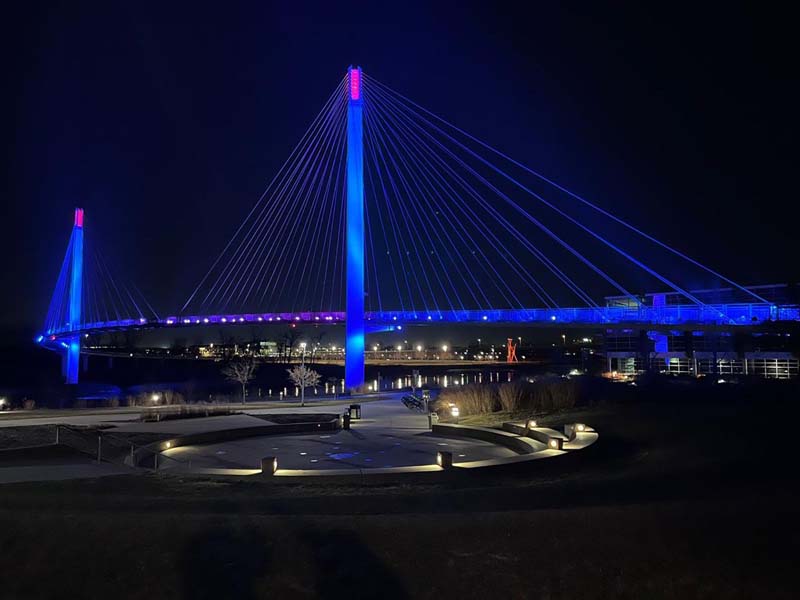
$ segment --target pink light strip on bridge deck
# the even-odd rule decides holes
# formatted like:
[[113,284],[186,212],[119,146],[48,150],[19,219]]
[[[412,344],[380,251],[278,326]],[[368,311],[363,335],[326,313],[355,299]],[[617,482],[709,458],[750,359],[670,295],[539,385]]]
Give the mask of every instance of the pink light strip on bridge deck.
[[81,208],[75,208],[74,227],[82,228],[83,226],[84,214],[84,210]]

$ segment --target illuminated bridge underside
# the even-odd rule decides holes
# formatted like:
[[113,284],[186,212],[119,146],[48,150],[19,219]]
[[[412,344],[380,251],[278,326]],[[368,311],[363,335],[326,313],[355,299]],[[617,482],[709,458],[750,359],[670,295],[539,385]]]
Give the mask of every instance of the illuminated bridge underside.
[[[698,305],[684,305],[632,308],[620,307],[541,309],[514,309],[479,311],[437,311],[428,313],[399,311],[367,312],[365,316],[368,331],[377,332],[399,326],[454,322],[482,324],[528,323],[537,325],[579,328],[600,326],[683,327],[716,325],[729,327],[761,325],[773,321],[800,322],[800,308],[774,306],[762,304]],[[89,334],[115,330],[197,326],[222,326],[242,324],[299,323],[306,324],[345,323],[345,312],[282,312],[220,315],[197,315],[159,319],[138,319],[88,323],[79,332]],[[57,341],[77,331],[65,329],[58,331],[50,331],[44,342]]]

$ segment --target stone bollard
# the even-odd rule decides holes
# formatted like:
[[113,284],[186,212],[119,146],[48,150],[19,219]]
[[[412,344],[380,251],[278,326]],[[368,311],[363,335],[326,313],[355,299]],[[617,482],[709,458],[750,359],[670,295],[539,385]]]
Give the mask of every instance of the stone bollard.
[[265,457],[261,459],[261,466],[262,476],[269,477],[274,475],[278,468],[278,461],[277,457],[269,456],[271,457]]
[[443,451],[437,451],[437,456],[436,461],[439,466],[444,469],[449,469],[453,467],[453,456],[451,452]]

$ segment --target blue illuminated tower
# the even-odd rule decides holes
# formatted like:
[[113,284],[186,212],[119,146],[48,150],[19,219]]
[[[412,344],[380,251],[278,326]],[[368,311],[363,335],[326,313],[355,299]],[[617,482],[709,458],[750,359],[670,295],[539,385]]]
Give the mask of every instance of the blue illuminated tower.
[[361,387],[364,383],[365,374],[364,365],[365,337],[364,312],[364,254],[365,250],[364,233],[363,137],[363,107],[361,69],[350,67],[349,72],[349,97],[347,121],[346,238],[346,328],[345,357],[345,388],[351,390]]
[[[83,247],[84,235],[83,226],[84,212],[82,208],[76,208],[75,213],[71,244],[72,249],[69,288],[68,308],[69,316],[69,327],[75,331],[81,328],[81,321],[83,270]],[[81,342],[79,333],[68,338],[64,358],[64,372],[67,384],[77,384],[79,375],[80,346]]]

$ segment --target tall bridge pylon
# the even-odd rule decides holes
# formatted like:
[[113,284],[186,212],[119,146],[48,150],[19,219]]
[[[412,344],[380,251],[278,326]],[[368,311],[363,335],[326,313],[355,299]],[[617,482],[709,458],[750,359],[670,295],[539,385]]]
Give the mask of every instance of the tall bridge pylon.
[[363,132],[363,102],[361,84],[361,69],[350,67],[348,74],[347,150],[346,181],[346,331],[345,354],[345,386],[349,391],[363,387],[365,375],[364,358],[365,344],[364,297],[365,290],[364,283],[365,260]]

